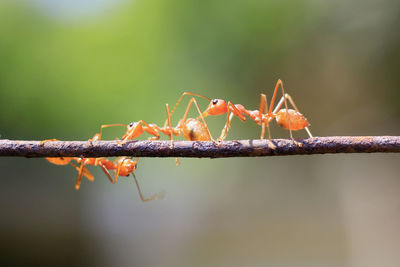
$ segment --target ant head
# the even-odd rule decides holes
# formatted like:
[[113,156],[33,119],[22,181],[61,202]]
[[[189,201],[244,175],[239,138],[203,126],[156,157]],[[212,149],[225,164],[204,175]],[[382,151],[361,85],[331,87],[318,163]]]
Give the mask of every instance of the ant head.
[[127,176],[131,173],[135,171],[137,166],[137,161],[133,161],[131,158],[121,158],[120,161],[121,166],[120,173],[121,176]]
[[220,115],[226,113],[228,110],[225,100],[219,99],[214,99],[210,101],[209,105],[206,110],[203,114],[203,116],[212,115]]
[[130,122],[132,123],[128,124],[127,128],[129,129],[135,127],[137,124],[137,122]]

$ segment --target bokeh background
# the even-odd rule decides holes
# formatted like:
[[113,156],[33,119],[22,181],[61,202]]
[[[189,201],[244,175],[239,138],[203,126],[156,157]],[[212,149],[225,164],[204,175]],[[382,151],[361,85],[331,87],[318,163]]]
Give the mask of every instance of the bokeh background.
[[[399,52],[400,2],[393,0],[284,0],[211,1],[163,0],[31,0],[21,1],[2,0],[0,5],[0,135],[6,139],[41,140],[51,138],[66,140],[88,140],[105,123],[126,123],[141,120],[162,125],[165,118],[165,103],[174,104],[184,90],[215,98],[223,98],[256,110],[262,91],[270,97],[278,77],[284,81],[285,88],[312,124],[310,129],[315,136],[350,135],[400,135],[400,93]],[[226,159],[182,159],[178,168],[172,159],[142,158],[136,174],[146,195],[163,190],[167,192],[166,200],[140,203],[133,179],[124,179],[112,186],[99,169],[90,168],[97,178],[93,183],[84,180],[79,192],[74,189],[76,171],[71,167],[51,165],[43,159],[0,158],[0,262],[2,266],[32,265],[55,266],[398,266],[400,259],[400,157],[395,154],[356,154]],[[235,119],[227,139],[259,138],[260,128],[251,122],[243,123]],[[226,118],[208,118],[213,135],[218,136]],[[123,134],[123,128],[105,130],[104,138],[112,139]],[[289,133],[272,124],[273,137],[285,138]],[[175,124],[184,111],[183,104],[174,119]],[[208,104],[200,98],[199,103],[203,110]],[[296,137],[307,137],[301,130]]]

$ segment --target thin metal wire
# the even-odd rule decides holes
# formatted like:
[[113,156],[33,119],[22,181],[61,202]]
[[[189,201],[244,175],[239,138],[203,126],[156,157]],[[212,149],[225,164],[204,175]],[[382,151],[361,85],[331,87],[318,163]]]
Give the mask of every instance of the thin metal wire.
[[41,144],[37,141],[0,140],[0,156],[27,157],[103,157],[124,156],[147,157],[186,157],[209,158],[244,157],[267,156],[297,155],[335,153],[365,153],[388,152],[400,152],[400,136],[336,136],[332,137],[316,137],[304,139],[296,139],[296,143],[289,139],[235,140],[218,143],[206,141],[175,141],[173,149],[170,146],[170,141],[154,141],[142,140],[129,141],[121,145],[114,141],[95,141],[92,144],[86,141],[52,141]]

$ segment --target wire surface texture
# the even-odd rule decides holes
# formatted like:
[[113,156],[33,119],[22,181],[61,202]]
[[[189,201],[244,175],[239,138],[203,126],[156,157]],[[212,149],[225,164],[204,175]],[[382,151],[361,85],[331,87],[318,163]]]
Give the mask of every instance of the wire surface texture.
[[289,139],[269,139],[240,140],[224,141],[220,143],[216,143],[209,141],[173,141],[173,148],[170,141],[160,141],[138,140],[128,141],[122,144],[117,141],[95,141],[91,143],[87,141],[51,141],[41,144],[40,141],[24,141],[0,139],[0,156],[27,157],[105,157],[122,156],[145,157],[177,157],[212,158],[268,156],[299,155],[322,154],[331,153],[365,153],[388,152],[400,152],[400,136],[335,136],[333,137],[318,137],[303,139],[296,139],[296,141]]

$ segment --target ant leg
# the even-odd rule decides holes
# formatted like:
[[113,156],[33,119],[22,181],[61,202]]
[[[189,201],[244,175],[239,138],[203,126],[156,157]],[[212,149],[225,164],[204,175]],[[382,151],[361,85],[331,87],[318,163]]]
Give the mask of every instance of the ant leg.
[[[268,115],[272,117],[273,116],[274,118],[274,116],[281,106],[283,104],[285,105],[286,115],[287,119],[288,117],[288,122],[290,137],[297,145],[301,146],[301,143],[298,142],[294,140],[293,134],[292,131],[291,122],[289,118],[289,113],[288,106],[286,98],[286,93],[285,95],[283,84],[281,80],[279,79],[276,85],[274,92],[273,98],[271,101],[271,103]],[[275,108],[273,112],[271,112],[273,108],[273,103],[274,103],[277,91],[277,90],[280,85],[282,91],[282,95],[283,95]]]
[[[173,131],[174,131],[172,127],[171,120],[171,115],[169,109],[169,104],[166,104],[167,119],[168,125],[168,126],[171,131],[169,134],[170,140],[170,149],[173,149],[174,144],[173,143]],[[175,158],[175,162],[176,166],[180,165],[180,162],[178,158]]]
[[[286,97],[286,93],[284,91],[283,84],[282,82],[280,83],[283,97],[284,101],[284,103],[286,111],[286,117],[289,118],[289,113],[287,101]],[[288,119],[289,130],[290,134],[290,138],[296,143],[297,143],[294,139],[291,126],[291,121],[292,120]]]
[[273,115],[273,112],[272,112],[274,104],[279,86],[283,85],[282,84],[282,82],[279,78],[278,80],[275,87],[273,95],[271,101],[269,108],[268,114],[269,116]]
[[219,143],[225,139],[230,128],[231,121],[234,115],[234,113],[232,113],[232,112],[228,110],[227,113],[227,121],[222,131],[221,132],[220,137],[217,139]]
[[140,198],[142,202],[146,202],[159,199],[163,199],[165,196],[165,191],[162,191],[147,198],[144,197],[140,188],[140,186],[136,177],[134,173],[132,171],[132,175],[135,181],[139,194]]
[[[172,110],[170,114],[171,118],[173,114],[179,104],[185,95],[189,95],[201,97],[208,100],[209,101],[211,101],[211,99],[207,97],[197,94],[188,92],[184,92],[179,99]],[[164,127],[167,123],[167,120],[164,125]]]
[[[263,115],[266,111],[267,113],[268,107],[267,96],[264,94],[262,94],[262,98],[264,99],[259,101],[261,102],[261,101],[265,103],[265,106],[263,110],[261,110],[261,107],[259,111],[261,115],[260,118],[262,121],[262,113]],[[263,123],[264,133],[265,131],[265,124],[266,124],[268,136],[268,139],[271,139],[271,135],[270,131],[269,122],[265,123],[264,121]],[[264,139],[264,134],[261,136],[263,136],[262,139]],[[273,145],[274,147],[276,146],[274,145]]]
[[[169,106],[170,105],[166,104],[167,120],[168,126],[171,131],[169,138],[170,137],[170,147],[172,150],[173,146],[173,139],[172,132],[171,115],[169,110]],[[176,159],[176,164],[177,162],[177,157]]]
[[[94,181],[94,176],[89,172],[85,166],[83,168],[83,175],[90,181]],[[80,167],[79,167],[73,163],[71,161],[70,164],[71,165],[79,172],[80,171]]]
[[[267,98],[265,94],[261,94],[260,98],[259,113],[259,120],[262,126],[262,129],[260,139],[264,139],[265,131],[265,123],[263,120],[263,116],[264,112],[268,109],[267,105],[268,106]],[[269,140],[270,138],[269,123],[268,125],[267,123],[268,130]]]
[[209,136],[210,136],[210,141],[214,142],[215,143],[216,143],[214,139],[213,139],[210,131],[208,126],[202,113],[200,109],[196,100],[197,99],[192,98],[198,112],[199,113],[202,120],[207,131]]
[[101,125],[100,132],[97,134],[92,138],[87,141],[91,142],[89,143],[92,144],[92,142],[97,140],[101,140],[102,134],[102,130],[105,128],[109,127],[122,126],[127,127],[127,125],[125,124],[108,124],[104,125]]
[[83,171],[84,165],[85,164],[81,163],[78,174],[78,176],[75,187],[76,190],[79,190],[81,182]]
[[218,141],[223,141],[226,137],[230,127],[231,121],[233,116],[228,113],[230,112],[234,115],[238,117],[239,117],[240,120],[245,121],[246,119],[242,113],[233,103],[229,101],[227,105],[228,106],[227,117],[227,121],[223,129],[219,138],[218,137]]
[[272,149],[276,149],[276,147],[271,140],[271,136],[270,132],[269,121],[264,121],[264,119],[263,117],[265,113],[268,109],[268,104],[267,97],[265,94],[261,94],[260,98],[259,115],[259,119],[261,123],[262,129],[261,134],[261,138],[259,139],[264,139],[265,131],[265,127],[267,127],[268,138],[269,146]]
[[117,170],[115,171],[115,175],[114,182],[112,183],[116,183],[118,180],[119,175],[120,171],[123,161],[121,160],[118,161]]
[[210,141],[213,141],[215,144],[216,142],[212,137],[211,133],[203,115],[195,98],[191,98],[186,109],[184,116],[182,120],[179,121],[181,121],[184,123],[185,123],[188,115],[188,113],[192,104],[193,103],[194,103],[196,108],[198,112],[200,116],[196,118],[198,119],[200,117],[201,118],[204,125],[210,138]]
[[[298,113],[300,113],[299,109],[297,107],[294,102],[292,98],[289,94],[286,94],[286,98],[288,99],[291,104],[295,109]],[[309,129],[308,128],[308,127],[303,128],[305,129],[311,139],[313,137]]]
[[112,184],[114,184],[114,182],[107,168],[100,162],[98,164],[102,169],[103,171],[106,175]]

